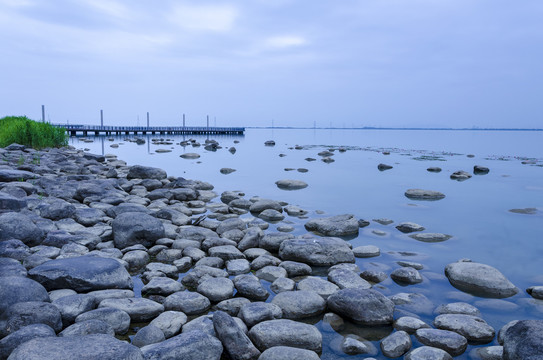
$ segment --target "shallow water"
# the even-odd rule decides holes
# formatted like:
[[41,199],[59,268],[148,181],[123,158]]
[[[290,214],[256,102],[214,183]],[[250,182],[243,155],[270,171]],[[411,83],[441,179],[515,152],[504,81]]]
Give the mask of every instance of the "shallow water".
[[[97,153],[113,153],[130,165],[139,164],[163,168],[171,175],[211,182],[218,194],[226,190],[242,190],[248,197],[257,196],[285,201],[308,210],[311,217],[351,213],[372,223],[350,241],[353,246],[372,244],[381,248],[381,256],[368,259],[357,259],[357,264],[363,269],[373,264],[394,270],[397,260],[410,260],[424,264],[422,284],[401,287],[389,278],[377,286],[386,296],[402,292],[419,292],[427,296],[435,306],[445,302],[465,301],[478,307],[486,321],[497,330],[510,320],[528,318],[543,319],[543,301],[536,301],[524,292],[531,285],[543,285],[541,227],[543,223],[543,139],[543,132],[495,131],[367,130],[309,130],[247,129],[245,136],[212,136],[223,148],[213,152],[200,147],[183,147],[175,144],[188,137],[170,135],[140,136],[148,140],[144,146],[122,140],[129,136],[115,137],[112,142],[103,137],[87,137],[95,142],[85,143],[79,138],[70,138],[70,144]],[[444,265],[462,258],[467,258],[496,267],[520,289],[519,294],[502,301],[484,299],[460,292],[450,285],[443,273]],[[395,229],[395,225],[403,221],[411,221],[423,225],[427,231],[450,234],[454,237],[442,243],[425,243],[413,239]],[[410,188],[437,190],[446,194],[446,198],[438,201],[417,201],[406,198],[403,193]],[[488,175],[475,175],[470,179],[461,182],[449,179],[451,173],[462,170],[472,173],[474,164],[490,168]],[[274,183],[281,179],[300,179],[310,184],[303,190],[285,191],[277,188]],[[306,234],[303,224],[308,221],[288,216],[283,222],[271,225],[269,231],[286,222],[294,226],[293,235]],[[347,152],[334,151],[335,162],[326,165],[316,153],[340,146],[347,147]],[[152,137],[173,139],[173,145],[154,145],[149,141]],[[198,160],[184,160],[178,155],[194,151],[202,156]],[[519,214],[508,211],[515,208],[536,208],[535,214]],[[339,334],[325,332],[325,344],[334,343]],[[393,224],[381,225],[371,219],[388,218],[394,220]],[[322,358],[334,358],[334,352],[325,346]],[[224,176],[218,171],[224,167],[235,168],[235,172]],[[431,173],[425,170],[432,165],[442,167],[441,173]],[[384,171],[377,170],[378,163],[393,165],[392,169]],[[306,168],[308,172],[284,171],[285,168]],[[264,146],[264,141],[273,139],[277,143],[274,147]],[[430,324],[434,316],[429,313],[421,318]],[[203,144],[207,136],[190,136]],[[173,150],[168,153],[154,153],[159,148]],[[233,155],[228,150],[232,145],[238,150]],[[465,354],[457,358],[468,358],[471,345]],[[384,231],[386,235],[375,235],[374,230]],[[109,147],[112,143],[120,144],[118,149]],[[535,164],[521,164],[530,158]],[[294,149],[294,145],[302,145],[302,150]],[[311,162],[305,161],[309,157],[317,159]],[[320,322],[316,325],[324,329],[325,325]]]

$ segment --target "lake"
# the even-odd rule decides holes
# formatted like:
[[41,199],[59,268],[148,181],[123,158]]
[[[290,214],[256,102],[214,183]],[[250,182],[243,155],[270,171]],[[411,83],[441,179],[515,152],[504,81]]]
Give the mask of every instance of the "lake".
[[[348,213],[369,221],[370,225],[361,229],[359,236],[349,241],[355,246],[372,244],[380,248],[381,256],[367,259],[356,259],[360,268],[377,267],[388,273],[395,268],[398,260],[415,261],[424,264],[423,283],[402,287],[389,278],[376,287],[386,295],[407,292],[421,292],[436,306],[446,302],[465,301],[480,308],[484,319],[497,330],[512,319],[543,319],[543,302],[532,299],[525,291],[528,286],[543,285],[541,258],[543,250],[543,131],[372,130],[314,129],[247,129],[244,136],[212,136],[138,135],[147,141],[142,145],[127,141],[135,136],[105,137],[88,137],[95,142],[88,143],[72,136],[69,143],[77,148],[86,148],[93,153],[114,154],[131,165],[138,164],[163,168],[170,175],[211,182],[218,194],[227,190],[241,190],[249,197],[256,196],[288,202],[309,211],[310,218]],[[463,258],[494,266],[519,288],[519,294],[503,300],[484,299],[460,292],[450,285],[443,272],[445,265]],[[426,232],[451,234],[452,238],[444,242],[428,243],[415,240],[395,229],[397,224],[406,220],[425,226]],[[447,196],[437,201],[415,201],[404,196],[404,191],[412,188],[438,190]],[[450,174],[462,170],[472,174],[474,165],[489,167],[489,173],[462,181],[450,180]],[[293,226],[295,235],[305,234],[305,219],[287,216],[283,222],[270,225],[270,232],[285,223]],[[202,143],[209,138],[218,141],[222,149],[207,151],[204,147],[180,146],[179,142],[190,138]],[[307,182],[308,188],[292,191],[281,190],[274,183],[282,179],[295,179]],[[333,149],[333,163],[325,163],[317,153]],[[172,139],[172,145],[154,145],[150,140],[154,138]],[[200,158],[191,160],[180,158],[181,153],[199,153]],[[510,209],[534,208],[531,214],[513,213]],[[389,225],[382,225],[372,219],[385,218],[395,221]],[[334,351],[325,347],[322,358],[334,358]],[[434,315],[428,313],[420,318],[431,324]],[[381,163],[391,165],[392,169],[379,171],[377,167]],[[235,172],[225,175],[220,173],[220,168],[233,168]],[[436,173],[427,171],[427,167],[440,167],[443,171]],[[264,146],[266,140],[275,140],[275,146]],[[157,149],[172,150],[167,153],[156,153]],[[471,345],[467,352],[458,358],[468,358]],[[228,151],[229,147],[236,147],[235,154]],[[333,335],[325,340],[334,343]],[[119,144],[119,148],[111,148],[111,144]],[[342,146],[346,152],[337,151]]]

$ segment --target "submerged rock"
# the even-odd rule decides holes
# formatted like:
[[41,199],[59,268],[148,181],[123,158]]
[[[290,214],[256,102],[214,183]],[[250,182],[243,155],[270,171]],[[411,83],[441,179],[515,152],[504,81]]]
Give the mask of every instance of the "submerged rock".
[[409,189],[405,192],[405,196],[410,199],[417,200],[439,200],[445,198],[444,194],[438,191],[431,190],[415,189]]
[[309,231],[313,231],[324,235],[325,236],[346,236],[359,234],[359,225],[358,220],[353,214],[345,214],[326,218],[312,219],[305,224],[305,228]]
[[419,241],[432,243],[435,242],[440,242],[448,240],[453,237],[450,235],[438,233],[419,233],[417,234],[412,234],[408,236],[412,238]]
[[279,257],[283,260],[288,260],[300,262],[315,266],[328,266],[343,263],[354,263],[355,259],[354,255],[347,242],[341,239],[324,237],[326,238],[287,239],[282,242],[279,249]]
[[328,308],[339,315],[360,324],[372,326],[377,325],[384,325],[391,324],[393,320],[394,303],[389,299],[377,291],[370,289],[351,288],[340,290],[328,297],[327,302]]
[[305,188],[309,185],[303,181],[299,180],[279,180],[274,183],[276,184],[278,188],[285,190],[296,190]]
[[472,177],[472,175],[464,171],[457,171],[453,173],[450,176],[451,179],[459,181],[463,181],[468,179]]

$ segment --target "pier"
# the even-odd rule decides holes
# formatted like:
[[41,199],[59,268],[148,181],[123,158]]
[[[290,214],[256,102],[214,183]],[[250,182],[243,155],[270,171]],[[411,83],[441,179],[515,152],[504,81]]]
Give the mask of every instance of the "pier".
[[245,127],[187,127],[183,126],[175,127],[153,126],[113,126],[91,125],[50,124],[53,126],[65,128],[67,133],[75,137],[78,133],[85,136],[89,134],[99,135],[104,134],[102,135],[140,134],[176,134],[199,135],[244,135]]

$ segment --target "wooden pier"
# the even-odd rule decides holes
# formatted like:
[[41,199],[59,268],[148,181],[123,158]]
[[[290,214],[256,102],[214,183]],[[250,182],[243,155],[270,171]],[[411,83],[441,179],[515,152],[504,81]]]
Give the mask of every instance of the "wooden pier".
[[199,135],[244,135],[245,127],[186,127],[182,126],[178,127],[173,127],[153,126],[149,127],[145,126],[111,126],[89,125],[52,124],[50,124],[56,127],[62,127],[66,129],[67,133],[75,137],[78,133],[86,136],[90,133],[96,135],[105,134],[103,135],[142,134],[176,134]]

